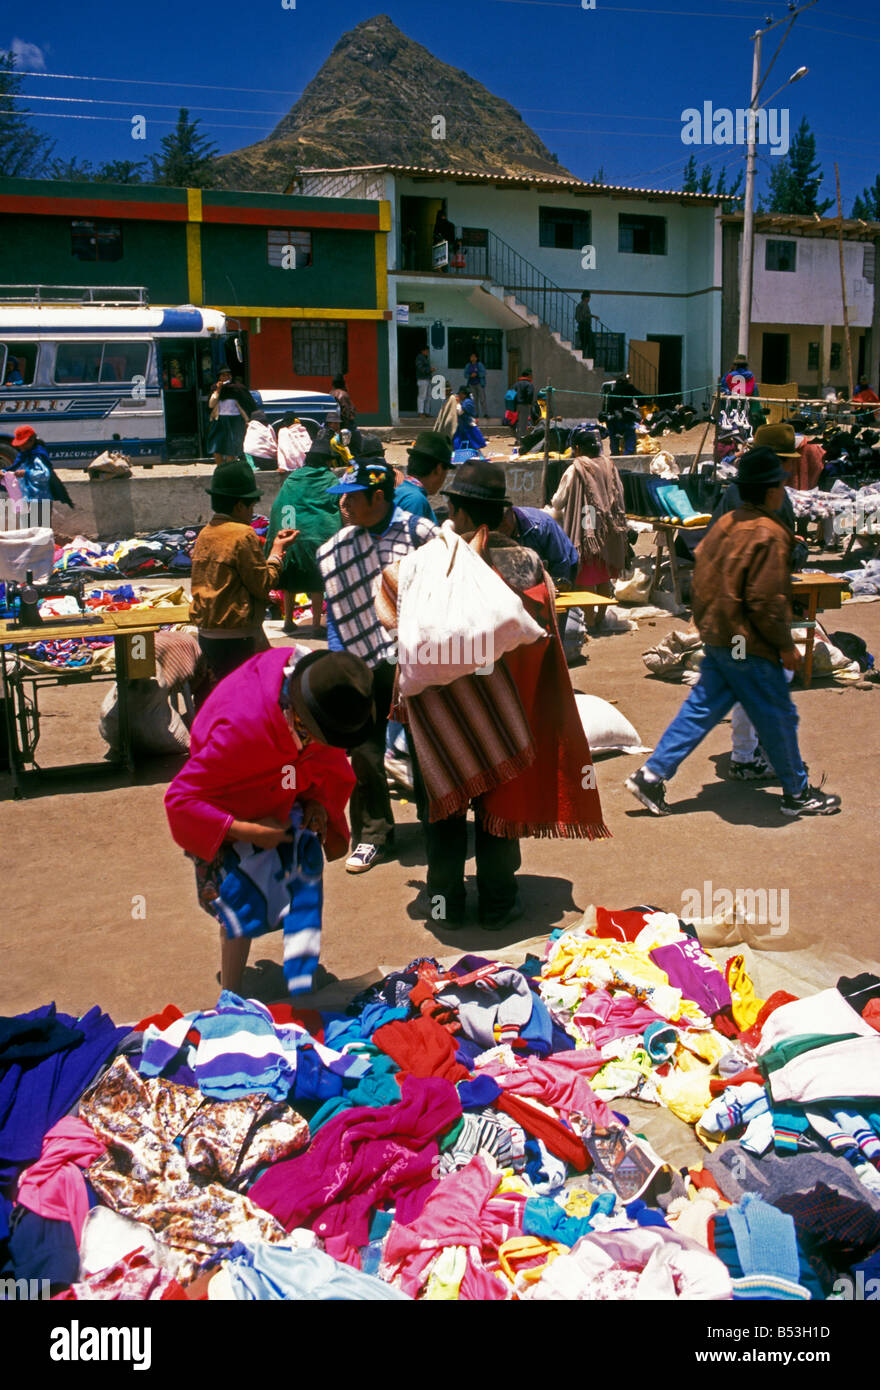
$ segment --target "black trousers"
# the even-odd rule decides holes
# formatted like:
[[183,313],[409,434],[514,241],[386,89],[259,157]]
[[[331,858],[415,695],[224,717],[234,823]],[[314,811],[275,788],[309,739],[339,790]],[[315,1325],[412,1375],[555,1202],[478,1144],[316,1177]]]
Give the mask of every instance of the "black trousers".
[[[410,741],[414,781],[414,797],[426,839],[427,861],[427,893],[432,916],[439,921],[461,917],[465,907],[465,874],[468,840],[468,825],[466,812],[434,823],[428,820],[428,798],[414,750]],[[474,834],[479,915],[488,919],[504,914],[514,905],[517,891],[515,875],[521,864],[520,840],[501,837],[489,832],[480,819],[479,810],[475,807]]]
[[351,823],[352,847],[365,843],[381,847],[393,843],[394,821],[384,762],[388,717],[392,698],[395,667],[383,661],[373,672],[376,719],[369,738],[348,753],[357,780],[349,803],[349,814]]

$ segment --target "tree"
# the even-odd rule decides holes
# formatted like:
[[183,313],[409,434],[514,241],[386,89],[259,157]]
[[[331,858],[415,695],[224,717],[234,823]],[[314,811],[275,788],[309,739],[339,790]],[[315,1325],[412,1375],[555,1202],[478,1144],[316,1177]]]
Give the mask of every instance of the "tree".
[[698,183],[697,192],[704,194],[709,194],[712,190],[712,171],[710,166],[707,162],[702,169]]
[[695,155],[692,152],[686,163],[683,174],[682,191],[690,193],[698,192],[698,182],[697,167]]
[[816,157],[816,142],[805,116],[793,136],[787,155],[774,159],[768,190],[768,211],[793,215],[822,215],[832,206],[832,198],[819,200],[819,190],[824,176]]
[[160,141],[161,155],[152,157],[152,176],[155,183],[180,187],[209,187],[214,181],[213,161],[219,151],[199,130],[200,122],[198,118],[191,121],[187,108],[181,108],[174,132]]
[[0,177],[42,177],[55,145],[48,137],[33,129],[28,120],[30,113],[18,104],[22,78],[14,71],[14,55],[8,52],[0,52]]
[[592,178],[591,182],[595,184],[604,184],[605,180],[605,175],[604,166],[600,166]]
[[126,184],[140,184],[144,182],[144,174],[147,168],[146,161],[136,163],[127,160],[105,161],[95,168],[89,160],[80,160],[75,157],[69,160],[54,160],[49,169],[49,177],[56,181]]
[[726,180],[727,176],[726,171],[723,167],[718,176],[715,190],[716,196],[722,197],[722,213],[728,213],[737,210],[738,198],[743,181],[743,169],[739,170],[731,186],[727,188]]
[[880,220],[880,173],[876,177],[872,186],[864,188],[862,194],[856,196],[852,208],[852,217],[867,220],[876,221]]

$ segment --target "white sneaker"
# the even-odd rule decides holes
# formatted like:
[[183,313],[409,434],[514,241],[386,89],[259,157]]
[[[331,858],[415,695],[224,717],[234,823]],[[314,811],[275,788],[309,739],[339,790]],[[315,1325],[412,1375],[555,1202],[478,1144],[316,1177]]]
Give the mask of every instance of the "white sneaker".
[[346,871],[350,873],[362,873],[367,871],[375,864],[381,853],[380,847],[370,844],[362,843],[357,846],[346,862]]

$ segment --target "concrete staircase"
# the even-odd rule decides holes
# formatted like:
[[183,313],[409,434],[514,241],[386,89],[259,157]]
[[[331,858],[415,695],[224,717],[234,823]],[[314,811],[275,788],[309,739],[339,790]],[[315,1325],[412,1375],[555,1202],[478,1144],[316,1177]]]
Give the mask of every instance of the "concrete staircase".
[[603,383],[613,378],[613,374],[598,370],[589,365],[580,349],[546,324],[511,292],[495,282],[487,281],[484,287],[521,321],[522,328],[507,330],[508,348],[519,349],[521,367],[531,367],[536,390],[552,383],[555,394],[553,414],[567,418],[591,418],[597,414],[601,405],[601,392]]

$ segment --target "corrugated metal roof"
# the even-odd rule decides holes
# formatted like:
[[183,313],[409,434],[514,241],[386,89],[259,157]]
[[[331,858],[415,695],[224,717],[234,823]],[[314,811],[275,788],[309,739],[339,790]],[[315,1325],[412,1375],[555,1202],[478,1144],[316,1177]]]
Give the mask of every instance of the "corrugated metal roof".
[[373,165],[302,169],[297,176],[368,173],[390,173],[407,177],[428,177],[438,180],[481,183],[508,186],[529,186],[534,185],[612,194],[624,194],[632,196],[646,196],[713,205],[726,200],[715,194],[692,193],[675,190],[592,183],[573,178],[525,174],[505,175],[479,171],[410,165],[374,164]]
[[[825,237],[836,236],[839,224],[837,217],[820,217],[816,215],[807,215],[772,213],[755,213],[755,230],[776,230],[794,235]],[[871,240],[880,237],[880,222],[860,219],[844,218],[841,223],[844,236],[853,239]],[[722,222],[739,225],[743,222],[743,212],[722,215]]]

